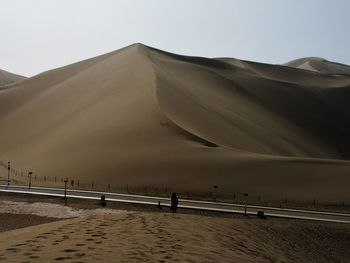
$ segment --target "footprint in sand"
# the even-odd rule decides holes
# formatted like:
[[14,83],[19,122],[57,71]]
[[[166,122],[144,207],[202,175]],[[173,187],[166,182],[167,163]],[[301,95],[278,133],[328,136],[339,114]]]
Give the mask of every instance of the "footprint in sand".
[[16,252],[21,251],[17,248],[15,247],[11,247],[6,249],[7,251]]
[[179,244],[175,244],[170,247],[174,250],[180,250],[183,246]]
[[21,243],[13,245],[17,247],[23,246],[27,245],[25,244],[27,243]]
[[168,260],[172,259],[172,256],[171,255],[167,255],[163,258],[168,261]]
[[43,235],[38,235],[40,236],[36,236],[35,239],[46,239],[49,238]]
[[68,259],[73,259],[70,257],[58,257],[53,260],[60,261]]
[[80,244],[75,244],[75,246],[85,246],[85,244],[79,243]]
[[164,245],[160,243],[159,242],[156,246],[159,248],[164,248]]
[[86,255],[85,253],[75,253],[74,255],[78,257],[82,257]]
[[80,250],[70,249],[66,249],[62,251],[67,253],[76,252]]

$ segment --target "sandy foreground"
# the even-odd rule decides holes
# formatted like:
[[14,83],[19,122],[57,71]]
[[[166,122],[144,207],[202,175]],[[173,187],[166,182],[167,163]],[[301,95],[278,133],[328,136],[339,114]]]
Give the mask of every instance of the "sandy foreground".
[[[0,260],[4,262],[162,262],[347,262],[350,257],[350,226],[343,224],[333,224],[307,221],[299,221],[275,219],[260,220],[256,218],[247,218],[237,215],[203,215],[183,213],[171,214],[166,208],[160,212],[110,209],[82,209],[69,207],[51,203],[39,202],[28,203],[24,202],[3,200],[0,204],[0,218],[8,220],[2,220],[0,238]],[[21,228],[10,230],[16,224]],[[27,225],[41,223],[43,224],[31,226]]]

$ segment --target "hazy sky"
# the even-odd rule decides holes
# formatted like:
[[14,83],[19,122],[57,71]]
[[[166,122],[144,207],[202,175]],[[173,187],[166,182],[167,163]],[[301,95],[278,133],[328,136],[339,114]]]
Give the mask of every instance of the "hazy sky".
[[271,63],[283,63],[296,58],[308,56],[318,56],[350,65],[350,0],[201,0],[90,0],[0,0],[0,37],[0,68],[16,73],[31,76],[37,73],[118,49],[127,45],[138,42],[176,53],[214,57],[224,56]]

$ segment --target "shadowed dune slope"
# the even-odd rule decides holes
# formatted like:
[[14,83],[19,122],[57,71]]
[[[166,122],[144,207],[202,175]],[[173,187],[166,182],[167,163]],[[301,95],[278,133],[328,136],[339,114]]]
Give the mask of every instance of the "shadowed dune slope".
[[5,86],[21,81],[26,79],[26,77],[11,73],[7,71],[3,70],[0,69],[0,88],[4,86]]
[[253,152],[289,156],[297,156],[347,159],[350,154],[350,143],[349,139],[350,129],[350,123],[348,118],[350,110],[346,103],[350,98],[350,78],[345,76],[327,76],[302,70],[297,70],[281,66],[241,61],[232,59],[211,59],[182,57],[154,50],[151,58],[157,66],[158,84],[158,95],[162,108],[178,125],[195,134],[217,144]]
[[39,175],[67,177],[85,182],[121,185],[130,184],[159,186],[180,191],[188,190],[208,194],[214,184],[219,184],[221,193],[231,194],[243,191],[262,195],[268,199],[275,200],[287,196],[303,202],[315,198],[324,202],[348,200],[349,162],[340,160],[349,158],[349,126],[347,101],[349,97],[350,78],[344,75],[330,76],[303,70],[226,58],[214,59],[181,56],[150,48],[139,43],[111,53],[40,74],[0,92],[0,160],[11,160],[18,170],[32,170]]

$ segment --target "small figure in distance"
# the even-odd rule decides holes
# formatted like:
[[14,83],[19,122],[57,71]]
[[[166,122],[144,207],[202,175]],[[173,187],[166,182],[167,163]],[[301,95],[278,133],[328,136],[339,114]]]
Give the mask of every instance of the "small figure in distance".
[[105,197],[103,194],[101,197],[101,203],[102,207],[105,207],[106,206],[106,202]]
[[176,213],[178,204],[178,198],[176,194],[177,193],[172,193],[171,200],[171,209],[172,213]]

